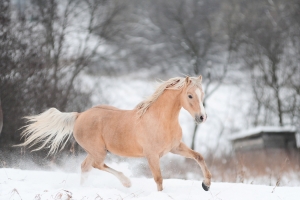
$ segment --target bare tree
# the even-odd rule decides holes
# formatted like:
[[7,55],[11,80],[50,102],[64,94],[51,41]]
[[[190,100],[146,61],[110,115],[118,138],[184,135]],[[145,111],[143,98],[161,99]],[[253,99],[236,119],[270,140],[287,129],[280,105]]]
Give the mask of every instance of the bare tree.
[[3,125],[3,116],[1,104],[1,98],[0,100],[0,136],[1,134],[1,133]]
[[[119,5],[117,10],[117,1],[112,2],[108,2],[100,0],[90,0],[82,1],[66,0],[60,2],[56,0],[44,1],[38,1],[32,0],[24,10],[24,17],[20,18],[12,18],[10,11],[15,12],[13,4],[6,4],[9,8],[1,7],[1,29],[6,31],[1,33],[1,57],[0,92],[4,115],[3,123],[4,121],[3,133],[1,137],[1,141],[7,144],[19,142],[19,135],[17,130],[23,125],[22,116],[43,112],[46,108],[55,107],[63,111],[70,110],[74,108],[79,111],[84,109],[90,106],[90,91],[84,91],[82,87],[78,84],[80,74],[86,69],[93,65],[96,60],[104,59],[107,55],[98,50],[100,46],[106,45],[106,49],[110,48],[108,43],[109,37],[112,38],[118,34],[113,35],[110,27],[116,23],[115,18],[122,9]],[[104,15],[98,15],[103,11],[114,14]],[[82,23],[77,22],[82,19]]]
[[[160,65],[162,73],[167,73],[173,72],[173,74],[197,75],[201,74],[204,76],[205,92],[206,94],[204,102],[221,86],[227,74],[229,65],[232,59],[231,53],[234,51],[235,32],[231,30],[232,22],[220,23],[223,25],[227,23],[226,31],[229,35],[229,40],[223,37],[224,30],[220,25],[219,18],[223,16],[220,12],[221,5],[217,1],[195,0],[177,0],[175,1],[157,1],[143,5],[149,9],[140,15],[145,18],[140,19],[138,23],[139,30],[145,30],[134,36],[139,38],[139,48],[138,55],[142,55],[143,61],[151,63],[149,65],[155,66]],[[195,146],[195,139],[198,128],[195,124],[192,142],[192,150]]]
[[[1,29],[0,36],[0,55],[1,65],[10,63],[9,62],[9,59],[8,52],[4,52],[3,50],[8,43],[8,36],[9,34],[8,30],[8,26],[10,22],[9,14],[9,9],[10,1],[8,0],[5,1],[1,1],[0,4],[0,31]],[[1,134],[1,133],[3,125],[3,116],[1,104],[1,94],[0,96],[0,136]]]
[[[244,52],[243,59],[246,65],[250,71],[251,83],[254,96],[254,102],[256,106],[256,110],[252,108],[252,113],[254,113],[253,125],[266,124],[274,124],[282,126],[295,123],[295,113],[299,104],[299,98],[296,87],[293,87],[294,81],[298,78],[299,66],[297,63],[299,57],[297,53],[299,48],[296,41],[299,39],[295,35],[291,37],[291,29],[295,27],[292,23],[292,19],[285,16],[292,11],[282,8],[287,7],[288,2],[275,2],[271,1],[267,3],[257,3],[248,5],[248,12],[244,13],[246,19],[248,24],[244,31],[247,39],[244,40],[243,51]],[[273,115],[277,117],[277,122],[271,119]],[[254,13],[262,13],[259,18]]]

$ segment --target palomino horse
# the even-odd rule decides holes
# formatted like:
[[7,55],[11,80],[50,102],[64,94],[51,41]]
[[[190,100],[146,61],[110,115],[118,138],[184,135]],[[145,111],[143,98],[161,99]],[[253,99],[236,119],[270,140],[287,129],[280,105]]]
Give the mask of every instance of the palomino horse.
[[21,134],[27,138],[24,143],[18,146],[32,146],[40,142],[43,144],[35,150],[39,150],[50,144],[49,154],[55,154],[59,149],[64,147],[72,132],[79,145],[87,152],[87,156],[81,165],[81,184],[87,179],[87,174],[93,167],[110,173],[116,176],[125,187],[130,187],[131,183],[129,179],[121,173],[107,166],[104,161],[107,151],[121,156],[134,157],[145,157],[148,162],[159,192],[163,189],[161,172],[159,164],[160,158],[168,152],[195,159],[200,166],[204,176],[204,180],[202,184],[204,190],[208,191],[211,184],[211,175],[201,154],[190,149],[182,141],[182,130],[178,121],[179,112],[182,107],[188,111],[194,118],[197,123],[204,122],[207,116],[203,106],[203,101],[204,95],[201,84],[202,76],[198,77],[188,77],[184,78],[178,77],[170,79],[162,83],[157,89],[154,94],[139,104],[132,110],[121,110],[112,106],[104,105],[96,106],[82,113],[73,112],[69,113],[61,113],[57,109],[52,108],[39,115],[26,117],[30,123]]

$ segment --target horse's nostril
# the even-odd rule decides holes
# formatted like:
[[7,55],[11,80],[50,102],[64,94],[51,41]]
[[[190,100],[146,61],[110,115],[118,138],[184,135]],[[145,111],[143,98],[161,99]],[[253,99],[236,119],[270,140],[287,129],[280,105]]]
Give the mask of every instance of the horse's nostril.
[[205,116],[203,115],[196,115],[195,117],[195,121],[198,123],[204,122],[205,120]]

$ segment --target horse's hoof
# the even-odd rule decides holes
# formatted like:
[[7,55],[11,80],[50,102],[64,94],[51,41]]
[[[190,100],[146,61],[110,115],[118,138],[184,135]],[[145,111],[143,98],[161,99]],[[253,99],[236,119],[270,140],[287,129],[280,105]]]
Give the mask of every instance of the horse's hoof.
[[129,178],[125,177],[122,181],[123,186],[127,187],[127,188],[131,187],[131,182]]
[[203,181],[202,184],[202,186],[205,191],[208,191],[210,187],[205,185]]
[[162,185],[158,185],[157,188],[158,191],[162,191],[163,189]]
[[131,182],[127,182],[122,184],[124,185],[122,186],[129,188],[131,187]]

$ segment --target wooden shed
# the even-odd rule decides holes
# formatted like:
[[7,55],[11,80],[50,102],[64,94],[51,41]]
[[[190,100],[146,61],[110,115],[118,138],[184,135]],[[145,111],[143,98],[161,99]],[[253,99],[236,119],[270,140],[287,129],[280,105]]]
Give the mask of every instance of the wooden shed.
[[298,167],[300,163],[300,138],[295,127],[265,127],[258,127],[235,133],[231,135],[228,139],[231,140],[234,149],[234,153],[235,157],[238,161],[240,167],[243,169],[245,168],[258,174],[270,173],[270,169],[274,173],[280,172],[283,168],[287,169],[288,166],[290,170]]
[[239,132],[231,135],[228,139],[231,141],[236,152],[251,151],[259,150],[278,149],[295,149],[299,148],[300,144],[297,136],[295,127],[268,127],[264,126],[262,127],[258,127]]

